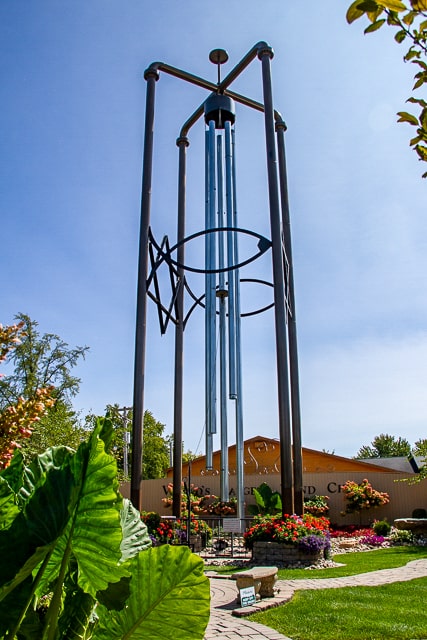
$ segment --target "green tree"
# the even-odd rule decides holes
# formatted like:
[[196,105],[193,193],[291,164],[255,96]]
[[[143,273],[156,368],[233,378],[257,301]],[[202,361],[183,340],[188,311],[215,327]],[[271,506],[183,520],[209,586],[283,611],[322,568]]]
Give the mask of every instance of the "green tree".
[[359,450],[354,459],[373,458],[406,457],[411,454],[411,447],[409,442],[405,438],[397,437],[387,434],[381,434],[374,438],[370,446],[362,446]]
[[427,438],[423,438],[425,439],[420,439],[415,442],[413,449],[413,454],[417,456],[422,456],[426,458],[427,458]]
[[[399,0],[355,0],[347,10],[347,21],[351,23],[365,15],[371,23],[365,30],[365,34],[375,32],[385,24],[397,30],[394,36],[395,41],[399,43],[409,43],[409,48],[403,58],[405,62],[409,62],[416,67],[413,90],[424,88],[427,83],[427,63],[423,60],[427,55],[427,0],[410,0],[410,8]],[[420,161],[427,162],[427,102],[423,98],[412,96],[406,101],[419,107],[419,112],[417,116],[404,111],[398,113],[398,122],[405,122],[416,128],[416,135],[410,139],[410,144],[416,152]],[[422,176],[427,178],[427,171]]]
[[52,446],[67,446],[76,450],[80,444],[87,436],[87,432],[80,424],[78,415],[73,409],[69,403],[62,400],[57,400],[51,409],[46,412],[33,426],[33,432],[30,438],[25,440],[21,443],[21,447],[24,454],[29,458],[42,454],[46,449]]
[[144,411],[144,439],[143,462],[143,479],[152,479],[164,477],[166,470],[169,466],[169,445],[167,439],[163,437],[165,425],[156,420],[150,411]]
[[[29,457],[40,453],[50,446],[63,444],[77,449],[82,437],[82,431],[78,422],[78,418],[71,405],[71,398],[77,394],[81,380],[71,374],[71,370],[86,353],[88,347],[76,347],[72,348],[55,334],[48,333],[41,335],[38,329],[38,323],[22,312],[15,317],[17,324],[8,329],[20,329],[14,339],[13,348],[8,347],[1,356],[12,372],[0,378],[0,416],[6,420],[14,416],[19,428],[14,434],[10,428],[4,427],[2,435],[6,449],[8,440],[14,445],[8,453],[9,458],[14,446],[22,446]],[[32,417],[27,427],[24,414],[32,415],[37,408],[41,410]],[[33,406],[33,412],[28,411]]]
[[52,396],[57,400],[69,401],[79,391],[80,379],[71,374],[71,369],[77,364],[80,359],[85,357],[88,347],[76,347],[72,348],[58,336],[50,333],[40,334],[38,330],[38,322],[31,319],[28,315],[20,313],[14,318],[22,327],[23,331],[20,343],[7,354],[6,361],[13,369],[11,374],[3,376],[0,380],[0,410],[14,403],[21,397],[33,398],[37,390],[54,386],[55,390]]
[[[35,425],[54,403],[52,396],[53,387],[37,389],[32,397],[27,399],[21,396],[14,402],[0,409],[0,469],[6,468],[10,464],[15,450],[19,445],[17,441],[21,441],[31,437]],[[4,327],[0,323],[0,364],[5,362],[10,354],[20,343],[24,335],[23,322],[17,324]]]
[[[155,419],[152,413],[146,409],[144,413],[143,438],[143,461],[142,478],[145,480],[165,477],[166,471],[169,466],[169,458],[170,438],[164,436],[165,425]],[[131,438],[128,446],[126,447],[125,432],[131,433],[132,427],[132,410],[127,408],[123,411],[118,404],[110,404],[106,406],[106,411],[115,426],[111,444],[111,449],[116,461],[120,475],[124,478],[124,453],[127,447],[129,464],[131,459],[132,443]],[[91,415],[86,418],[87,427],[91,427],[97,421],[97,416]]]

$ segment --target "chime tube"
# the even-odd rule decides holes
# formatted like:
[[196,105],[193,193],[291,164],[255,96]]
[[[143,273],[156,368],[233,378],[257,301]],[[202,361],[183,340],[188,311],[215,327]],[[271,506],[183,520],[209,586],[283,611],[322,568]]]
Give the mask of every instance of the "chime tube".
[[[219,340],[220,362],[219,370],[220,376],[220,431],[221,453],[220,486],[220,499],[224,501],[228,500],[229,487],[228,476],[228,427],[227,404],[227,377],[226,364],[227,360],[226,319],[226,301],[225,278],[224,271],[220,271],[219,276],[219,286],[218,290],[219,306]],[[223,204],[223,154],[222,135],[217,135],[217,180],[218,190],[217,194],[218,206],[218,227],[224,227],[223,220],[224,215]],[[219,270],[224,269],[225,260],[224,235],[222,231],[218,235],[218,252]]]
[[[218,294],[219,302],[219,377],[220,411],[221,455],[220,486],[220,496],[221,500],[228,500],[228,427],[227,404],[227,320],[225,278],[224,270],[219,272]],[[223,154],[222,135],[217,135],[217,163],[218,201],[218,227],[224,227],[224,205]],[[225,261],[224,234],[222,232],[218,234],[218,265],[220,269],[224,269]]]
[[[237,497],[237,515],[240,519],[244,517],[244,446],[243,423],[242,373],[241,352],[241,323],[240,300],[240,279],[239,268],[233,271],[235,287],[235,311],[236,315],[235,319],[236,337],[236,386],[237,390],[236,407],[236,463]],[[238,228],[236,176],[235,132],[235,131],[231,130],[232,159],[232,180],[233,196],[232,200],[233,214],[233,227]],[[234,258],[237,264],[239,263],[238,240],[238,235],[234,231]]]
[[[216,373],[215,350],[216,326],[216,301],[215,274],[211,273],[215,268],[215,251],[216,245],[214,233],[207,233],[205,237],[205,268],[207,272],[205,278],[206,297],[205,318],[205,343],[206,347],[205,360],[206,439],[206,468],[212,468],[213,449],[212,442],[212,434],[216,433]],[[205,228],[209,230],[215,228],[215,196],[216,192],[215,167],[215,122],[210,120],[208,130],[206,134],[206,167],[206,195]]]
[[[235,285],[234,272],[231,270],[235,264],[234,247],[234,232],[230,229],[227,233],[227,265],[230,270],[228,273],[228,288],[229,292],[228,299],[229,349],[229,396],[231,400],[237,397],[236,374],[236,320],[235,297]],[[226,189],[226,207],[227,227],[233,227],[233,198],[232,175],[232,157],[231,134],[231,125],[228,121],[224,123],[225,141],[225,167]]]

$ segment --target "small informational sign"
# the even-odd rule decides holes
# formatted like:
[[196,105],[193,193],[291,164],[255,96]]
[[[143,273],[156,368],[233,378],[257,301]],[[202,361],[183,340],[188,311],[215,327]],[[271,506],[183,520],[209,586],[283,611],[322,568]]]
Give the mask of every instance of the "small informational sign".
[[241,607],[247,607],[252,605],[256,603],[256,598],[254,585],[249,587],[242,588],[238,591],[240,592],[240,597]]
[[240,519],[238,518],[224,518],[222,524],[223,531],[227,532],[236,533],[240,533],[241,531]]

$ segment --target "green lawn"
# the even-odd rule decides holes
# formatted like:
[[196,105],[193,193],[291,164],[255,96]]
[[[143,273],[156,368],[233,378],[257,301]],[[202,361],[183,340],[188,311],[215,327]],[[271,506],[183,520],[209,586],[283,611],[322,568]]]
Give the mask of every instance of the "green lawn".
[[[280,569],[278,575],[279,579],[289,579],[342,577],[376,570],[401,566],[412,560],[427,557],[427,547],[398,546],[389,548],[378,549],[368,552],[356,552],[334,555],[333,560],[346,566],[327,569],[318,569],[314,570],[300,569]],[[226,566],[220,567],[209,567],[210,570],[214,570],[220,573],[227,574],[235,573],[245,569]]]
[[[339,589],[330,589],[298,591],[288,604],[254,615],[250,619],[266,625],[295,640],[427,640],[427,577],[415,580],[376,587],[350,587]],[[333,556],[335,561],[345,563],[344,567],[321,570],[280,570],[279,579],[340,577],[382,569],[402,566],[411,560],[427,557],[427,549],[420,547],[393,547],[388,549],[379,549],[372,552],[352,553]]]
[[342,563],[345,566],[328,569],[318,569],[314,570],[300,569],[280,569],[278,573],[279,579],[321,578],[340,577],[348,576],[377,570],[402,566],[415,559],[427,557],[427,547],[397,546],[399,547],[381,548],[366,552],[356,552],[334,555],[333,560],[338,563]]
[[419,640],[427,638],[427,578],[422,578],[407,582],[375,587],[354,587],[297,592],[288,604],[251,616],[251,620],[267,625],[293,640]]

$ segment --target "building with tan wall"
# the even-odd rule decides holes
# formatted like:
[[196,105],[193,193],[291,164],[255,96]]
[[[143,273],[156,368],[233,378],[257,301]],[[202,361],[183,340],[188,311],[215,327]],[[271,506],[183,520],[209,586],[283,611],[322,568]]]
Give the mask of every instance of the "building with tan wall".
[[[302,448],[304,494],[306,498],[315,495],[328,495],[330,509],[329,516],[333,524],[368,524],[374,520],[387,518],[390,523],[396,518],[411,516],[415,508],[427,508],[427,482],[411,485],[402,480],[416,475],[407,471],[402,471],[380,464],[351,459],[306,448]],[[244,492],[246,505],[256,503],[252,491],[265,481],[274,490],[280,491],[280,457],[279,440],[258,436],[244,442]],[[375,489],[389,494],[391,502],[383,507],[352,515],[342,516],[341,512],[345,509],[345,500],[340,488],[348,479],[359,483],[366,477]],[[220,488],[220,467],[221,463],[220,450],[213,453],[213,470],[205,470],[205,456],[201,456],[192,461],[190,470],[187,463],[183,465],[183,477],[186,482],[190,471],[191,483],[197,486],[200,495],[213,494],[219,496]],[[147,511],[156,511],[163,515],[171,515],[171,510],[165,507],[162,499],[166,494],[168,484],[172,481],[173,470],[169,469],[165,479],[143,481],[143,509]],[[230,497],[236,495],[235,444],[229,447],[229,477]],[[123,486],[123,493],[127,495],[127,488]]]

